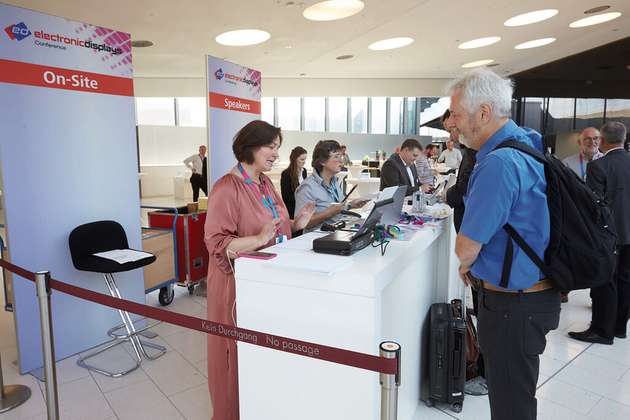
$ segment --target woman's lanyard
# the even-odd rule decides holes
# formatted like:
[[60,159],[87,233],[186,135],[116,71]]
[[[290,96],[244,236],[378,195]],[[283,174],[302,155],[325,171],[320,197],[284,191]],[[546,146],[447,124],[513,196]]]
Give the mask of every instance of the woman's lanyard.
[[586,175],[584,167],[583,158],[581,152],[579,155],[580,171],[582,180],[584,180],[586,179]]
[[[328,186],[327,186],[324,181],[322,177],[322,180],[321,185],[325,188],[332,200],[334,202],[338,203],[340,200],[340,196],[339,191],[337,187],[335,176],[336,175],[333,175]],[[321,173],[320,175],[318,171],[318,174],[321,178]]]
[[[264,206],[271,211],[273,219],[279,219],[280,217],[276,209],[272,198],[266,186],[262,181],[258,189],[255,183],[247,173],[244,169],[241,163],[239,163],[238,166],[239,171],[243,178],[246,185],[248,185],[258,196]],[[277,232],[276,243],[283,242],[285,239],[285,235],[280,234],[280,232]]]

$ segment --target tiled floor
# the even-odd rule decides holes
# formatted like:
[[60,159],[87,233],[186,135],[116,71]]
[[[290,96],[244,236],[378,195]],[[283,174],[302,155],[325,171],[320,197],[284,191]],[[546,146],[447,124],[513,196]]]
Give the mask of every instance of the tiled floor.
[[[76,365],[76,356],[57,363],[61,414],[62,420],[165,419],[209,420],[211,411],[207,388],[206,338],[200,333],[162,324],[154,329],[160,336],[157,341],[168,348],[167,354],[158,360],[143,363],[142,368],[120,379],[112,379],[88,372]],[[541,372],[538,395],[538,418],[542,420],[568,419],[572,420],[617,419],[630,418],[630,340],[617,340],[613,346],[588,345],[571,340],[565,336],[568,329],[581,329],[587,326],[590,315],[588,292],[576,292],[571,294],[569,303],[563,305],[560,329],[549,334],[547,348],[541,360]],[[15,365],[16,352],[12,315],[0,311],[0,347],[5,384],[22,383],[30,387],[34,395],[23,405],[0,416],[0,420],[45,420],[44,386],[30,375],[20,376]],[[467,396],[461,413],[456,414],[443,407],[439,409],[420,406],[414,420],[447,420],[452,418],[470,420],[490,420],[487,398]],[[174,302],[165,309],[205,318],[206,308],[205,298],[188,295],[184,288],[176,288],[177,294]],[[102,355],[95,361],[121,367],[130,362],[129,349],[121,346]],[[153,294],[148,296],[148,304],[157,305],[157,296]]]

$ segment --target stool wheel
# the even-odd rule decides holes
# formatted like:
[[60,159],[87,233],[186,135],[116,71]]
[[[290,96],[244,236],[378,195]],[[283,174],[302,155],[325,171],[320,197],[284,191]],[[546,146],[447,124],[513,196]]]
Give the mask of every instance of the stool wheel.
[[162,306],[166,306],[173,302],[174,296],[174,289],[171,287],[162,287],[160,289],[158,298],[159,302]]

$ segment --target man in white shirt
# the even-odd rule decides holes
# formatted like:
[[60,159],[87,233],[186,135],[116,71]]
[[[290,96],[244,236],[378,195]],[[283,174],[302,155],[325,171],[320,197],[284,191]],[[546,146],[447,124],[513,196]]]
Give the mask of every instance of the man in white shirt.
[[199,148],[199,153],[189,157],[183,161],[186,166],[191,169],[192,173],[190,180],[193,192],[193,202],[197,202],[199,197],[199,189],[203,190],[204,194],[208,197],[207,184],[207,162],[206,153],[207,149],[205,145],[201,145]]
[[460,166],[462,159],[462,155],[459,149],[454,148],[454,140],[450,139],[446,142],[447,149],[443,151],[438,160],[439,163],[445,162],[446,166],[452,169],[456,169]]
[[586,180],[586,170],[588,163],[603,156],[603,154],[599,151],[600,139],[600,131],[593,127],[588,127],[583,130],[578,137],[579,153],[565,158],[562,162],[576,173],[581,179]]

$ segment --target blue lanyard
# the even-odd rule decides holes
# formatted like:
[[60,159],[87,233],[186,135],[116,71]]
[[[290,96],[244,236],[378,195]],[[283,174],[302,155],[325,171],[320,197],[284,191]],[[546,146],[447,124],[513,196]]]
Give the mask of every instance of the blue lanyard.
[[[336,177],[334,174],[330,181],[330,185],[328,186],[325,185],[323,178],[322,179],[321,184],[326,190],[330,196],[333,201],[334,202],[338,203],[340,199],[340,197],[336,182],[335,183]],[[317,172],[320,177],[322,176]]]
[[263,186],[261,182],[260,188],[256,188],[254,181],[251,178],[244,169],[241,163],[239,163],[238,168],[240,172],[244,179],[245,184],[249,186],[258,196],[264,206],[271,211],[273,218],[276,219],[280,217],[275,207],[273,200],[271,196],[265,187],[264,195],[262,190]]
[[580,170],[581,174],[581,177],[584,181],[586,178],[586,176],[584,168],[583,158],[581,152],[579,155]]

